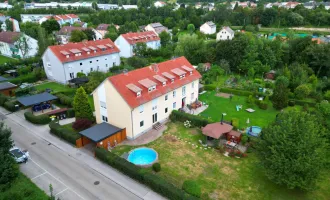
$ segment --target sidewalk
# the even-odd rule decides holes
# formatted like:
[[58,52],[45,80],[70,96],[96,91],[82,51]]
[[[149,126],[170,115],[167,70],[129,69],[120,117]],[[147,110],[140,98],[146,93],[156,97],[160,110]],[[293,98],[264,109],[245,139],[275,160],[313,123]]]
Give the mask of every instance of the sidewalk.
[[92,156],[83,151],[83,149],[79,149],[72,146],[68,143],[50,134],[50,130],[48,125],[44,125],[40,126],[32,124],[25,120],[24,115],[19,112],[10,114],[8,111],[1,107],[0,108],[0,112],[6,115],[7,119],[11,120],[18,125],[23,127],[31,132],[35,135],[41,138],[55,146],[65,152],[70,156],[91,168],[97,172],[110,179],[141,198],[146,200],[165,199],[165,198],[159,195],[144,185],[139,183],[128,177],[122,174],[116,170],[105,164],[96,159]]

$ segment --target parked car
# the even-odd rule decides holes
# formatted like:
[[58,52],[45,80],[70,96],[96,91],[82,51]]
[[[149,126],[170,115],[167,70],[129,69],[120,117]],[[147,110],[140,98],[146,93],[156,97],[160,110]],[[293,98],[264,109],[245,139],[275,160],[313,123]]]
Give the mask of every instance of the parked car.
[[26,151],[26,153],[21,151],[19,148],[15,147],[14,147],[9,150],[12,156],[18,164],[19,163],[24,163],[22,162],[26,163],[28,160],[28,156]]

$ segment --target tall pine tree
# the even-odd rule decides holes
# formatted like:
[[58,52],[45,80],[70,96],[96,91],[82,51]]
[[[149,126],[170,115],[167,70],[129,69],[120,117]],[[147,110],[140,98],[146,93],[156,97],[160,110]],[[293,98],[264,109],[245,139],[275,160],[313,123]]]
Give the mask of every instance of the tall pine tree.
[[289,81],[285,76],[281,76],[277,78],[275,83],[275,87],[272,99],[273,105],[274,108],[279,110],[284,108],[287,107],[288,103],[288,98],[289,88],[288,90]]
[[93,121],[94,119],[92,110],[88,101],[88,97],[83,87],[79,87],[81,88],[77,89],[76,94],[74,98],[74,101],[73,106],[75,111],[75,115],[76,119],[88,119]]

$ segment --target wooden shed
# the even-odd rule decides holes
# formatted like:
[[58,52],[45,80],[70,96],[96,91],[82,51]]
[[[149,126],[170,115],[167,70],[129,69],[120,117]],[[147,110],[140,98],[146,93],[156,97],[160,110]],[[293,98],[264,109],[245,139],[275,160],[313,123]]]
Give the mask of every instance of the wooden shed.
[[18,87],[18,86],[9,82],[3,82],[1,83],[0,84],[0,93],[1,93],[7,96],[14,96],[15,94],[14,90]]
[[240,143],[242,135],[241,133],[233,130],[231,130],[231,131],[227,133],[227,140],[233,142],[237,143],[238,144]]

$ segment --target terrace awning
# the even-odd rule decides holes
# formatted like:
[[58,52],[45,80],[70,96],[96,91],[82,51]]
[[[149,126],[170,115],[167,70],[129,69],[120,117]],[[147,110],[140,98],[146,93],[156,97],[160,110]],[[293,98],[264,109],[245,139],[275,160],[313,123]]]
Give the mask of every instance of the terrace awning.
[[59,98],[55,96],[46,92],[44,93],[42,93],[34,95],[23,97],[17,98],[17,101],[23,105],[26,106],[36,105],[41,103],[57,99]]
[[122,131],[123,129],[117,127],[105,122],[98,124],[80,132],[78,133],[84,136],[97,143],[117,133]]
[[221,124],[222,123],[219,122],[215,123],[209,124],[202,128],[202,133],[207,136],[215,139],[219,139],[222,135],[230,132],[233,128],[234,127],[230,125],[225,123]]

